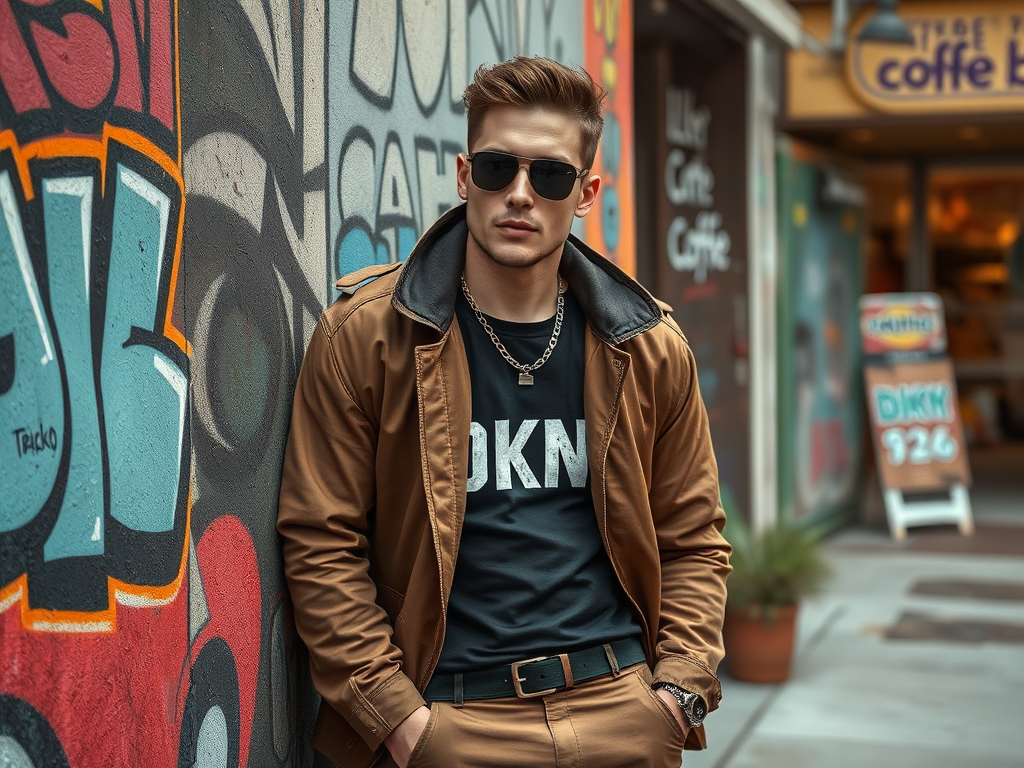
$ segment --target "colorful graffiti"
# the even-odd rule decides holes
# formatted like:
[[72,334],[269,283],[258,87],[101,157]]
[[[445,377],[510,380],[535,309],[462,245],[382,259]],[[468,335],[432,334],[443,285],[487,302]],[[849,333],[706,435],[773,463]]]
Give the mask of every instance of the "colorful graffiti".
[[193,765],[201,755],[224,754],[226,766],[248,763],[261,643],[261,582],[253,536],[238,515],[196,520],[190,381],[193,349],[184,315],[185,175],[181,160],[176,5],[171,0],[33,3],[0,1],[0,467],[0,763],[87,766],[170,764]]
[[[241,1],[196,3],[180,18],[183,170],[186,192],[183,262],[182,317],[192,349],[190,372],[194,491],[191,515],[194,530],[215,526],[227,515],[237,519],[254,542],[257,577],[224,582],[225,610],[235,601],[251,603],[255,625],[250,639],[258,658],[252,689],[239,685],[252,699],[236,711],[230,679],[213,677],[195,700],[209,703],[209,694],[230,704],[219,712],[238,711],[249,736],[248,758],[243,751],[240,766],[309,766],[315,758],[308,740],[316,705],[303,648],[294,638],[275,529],[280,472],[294,383],[308,339],[328,298],[330,267],[327,232],[324,114],[327,88],[325,3],[268,3]],[[223,660],[211,655],[202,670],[225,669]],[[209,733],[225,733],[220,713]],[[219,739],[216,764],[220,766],[225,743]],[[227,718],[227,732],[234,733],[236,719]]]
[[[111,3],[106,16],[94,8],[59,15],[54,8],[0,3],[6,49],[15,53],[0,70],[6,98],[0,106],[4,130],[0,137],[0,270],[2,274],[3,406],[0,416],[3,505],[0,522],[6,553],[0,564],[0,583],[5,584],[6,603],[18,591],[28,627],[85,623],[91,629],[112,629],[114,617],[107,580],[113,578],[120,592],[158,600],[173,595],[183,559],[187,510],[186,343],[170,316],[179,264],[183,185],[177,161],[176,105],[169,102],[174,73],[169,49],[173,28],[169,5],[154,7],[147,47],[138,46],[133,10],[126,3]],[[67,63],[80,64],[79,57],[96,58],[77,87]],[[149,83],[140,81],[140,61],[149,75]]]
[[0,764],[72,766],[323,766],[308,742],[316,707],[304,649],[294,636],[274,527],[281,462],[294,382],[307,341],[339,271],[405,256],[421,231],[455,201],[454,157],[466,141],[461,92],[476,64],[528,52],[582,64],[582,5],[508,0],[359,0],[353,3],[139,0],[0,0],[0,492]]
[[599,81],[606,91],[604,136],[594,166],[594,172],[601,176],[600,202],[600,216],[590,216],[584,220],[584,238],[590,245],[616,262],[618,266],[631,274],[636,274],[636,258],[634,210],[633,171],[630,148],[633,144],[633,57],[632,4],[630,0],[595,0],[584,3],[585,23],[586,69],[592,73],[600,73]]
[[420,234],[443,212],[458,202],[454,177],[455,157],[465,146],[465,117],[460,95],[480,63],[501,61],[518,54],[548,56],[571,64],[583,64],[582,35],[582,4],[553,2],[522,3],[511,0],[452,0],[434,3],[399,2],[395,0],[360,0],[353,5],[337,3],[329,8],[332,49],[328,111],[328,156],[331,160],[330,229],[333,234],[334,268],[339,275],[370,264],[405,259]]

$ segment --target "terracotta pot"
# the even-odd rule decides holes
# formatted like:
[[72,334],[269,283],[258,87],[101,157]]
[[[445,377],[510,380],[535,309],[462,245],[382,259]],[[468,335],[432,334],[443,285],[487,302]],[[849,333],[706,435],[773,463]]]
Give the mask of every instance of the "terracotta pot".
[[759,683],[777,683],[785,681],[789,676],[794,647],[795,623],[798,605],[789,605],[766,610],[761,606],[751,606],[741,609],[730,609],[726,611],[723,632],[726,655],[726,662],[730,676],[738,680]]

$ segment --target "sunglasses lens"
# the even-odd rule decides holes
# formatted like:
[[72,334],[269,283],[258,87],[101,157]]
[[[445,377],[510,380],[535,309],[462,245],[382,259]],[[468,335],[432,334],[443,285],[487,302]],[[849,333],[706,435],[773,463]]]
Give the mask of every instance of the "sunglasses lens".
[[572,192],[576,179],[576,172],[574,167],[566,163],[546,160],[534,160],[530,167],[530,179],[535,191],[541,196],[553,200],[563,200]]
[[511,183],[519,169],[519,164],[517,158],[506,154],[490,152],[478,152],[473,155],[472,162],[472,178],[475,185],[486,191],[498,191],[505,188]]
[[[530,163],[529,170],[530,181],[536,193],[544,198],[557,201],[565,199],[571,192],[577,179],[575,167],[567,163],[549,160],[535,160]],[[472,157],[472,178],[475,185],[486,191],[500,191],[510,184],[518,172],[520,165],[518,158],[504,153],[490,152],[477,152]]]

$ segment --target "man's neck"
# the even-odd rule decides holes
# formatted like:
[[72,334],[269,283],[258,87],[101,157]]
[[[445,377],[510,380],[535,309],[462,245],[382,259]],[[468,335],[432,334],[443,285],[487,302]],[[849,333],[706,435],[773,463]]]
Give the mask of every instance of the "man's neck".
[[524,323],[545,321],[555,314],[559,285],[558,270],[561,254],[553,254],[529,268],[506,267],[496,263],[483,253],[477,254],[475,258],[467,253],[465,276],[468,287],[477,305],[484,314],[504,321]]

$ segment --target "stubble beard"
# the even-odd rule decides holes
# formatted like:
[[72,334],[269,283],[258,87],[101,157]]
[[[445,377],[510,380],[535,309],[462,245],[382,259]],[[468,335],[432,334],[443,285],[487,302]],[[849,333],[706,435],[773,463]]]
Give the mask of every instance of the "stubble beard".
[[479,251],[494,263],[503,267],[518,269],[528,269],[542,262],[553,255],[564,243],[559,243],[554,250],[543,252],[537,252],[524,254],[520,252],[512,255],[506,255],[498,253],[479,240],[470,228],[469,233]]

